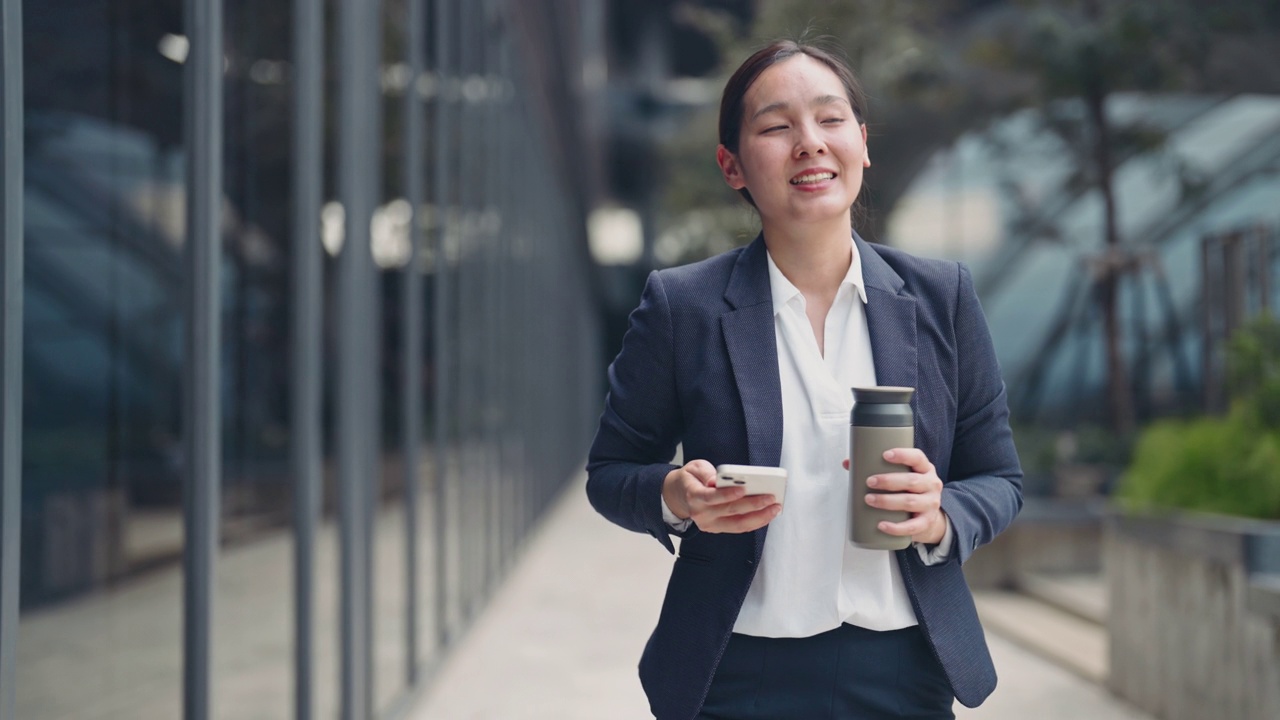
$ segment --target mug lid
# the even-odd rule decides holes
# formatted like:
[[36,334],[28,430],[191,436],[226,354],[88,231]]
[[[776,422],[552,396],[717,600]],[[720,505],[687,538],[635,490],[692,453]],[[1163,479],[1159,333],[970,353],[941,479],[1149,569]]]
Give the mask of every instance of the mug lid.
[[915,391],[913,387],[895,386],[876,386],[872,387],[852,387],[855,403],[879,404],[902,403],[909,403]]

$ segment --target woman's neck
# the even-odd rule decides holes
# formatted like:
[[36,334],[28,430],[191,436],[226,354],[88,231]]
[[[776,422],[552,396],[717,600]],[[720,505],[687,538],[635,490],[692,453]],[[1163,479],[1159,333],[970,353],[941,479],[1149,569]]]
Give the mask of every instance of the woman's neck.
[[847,274],[852,257],[850,226],[846,223],[838,226],[816,227],[791,227],[783,229],[766,225],[764,229],[764,239],[772,259],[784,276],[804,294],[834,295]]

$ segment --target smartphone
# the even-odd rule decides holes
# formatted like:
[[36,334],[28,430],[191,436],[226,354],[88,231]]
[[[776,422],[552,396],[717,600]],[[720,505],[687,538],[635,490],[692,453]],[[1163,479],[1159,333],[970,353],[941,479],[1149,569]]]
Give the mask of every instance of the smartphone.
[[786,489],[787,473],[786,468],[761,466],[725,464],[717,467],[716,487],[746,487],[746,495],[757,495],[766,494],[773,495],[780,505],[783,501]]

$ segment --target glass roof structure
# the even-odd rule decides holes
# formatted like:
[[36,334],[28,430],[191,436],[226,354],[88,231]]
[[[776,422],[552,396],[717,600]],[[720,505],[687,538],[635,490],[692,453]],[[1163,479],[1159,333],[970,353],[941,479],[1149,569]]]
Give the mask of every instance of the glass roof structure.
[[[916,254],[965,261],[973,271],[1009,389],[1015,417],[1063,425],[1086,419],[1103,419],[1106,380],[1102,314],[1094,297],[1094,271],[1104,249],[1104,203],[1081,149],[1091,143],[1067,142],[1085,114],[1081,102],[1065,101],[1043,109],[1027,109],[1008,116],[936,153],[896,206],[888,221],[888,242]],[[1121,247],[1146,260],[1120,284],[1119,309],[1137,409],[1145,416],[1194,407],[1200,396],[1201,238],[1263,226],[1274,240],[1280,223],[1280,97],[1256,95],[1220,96],[1117,94],[1110,97],[1106,111],[1116,140],[1114,183]],[[1275,247],[1268,266],[1274,276]]]

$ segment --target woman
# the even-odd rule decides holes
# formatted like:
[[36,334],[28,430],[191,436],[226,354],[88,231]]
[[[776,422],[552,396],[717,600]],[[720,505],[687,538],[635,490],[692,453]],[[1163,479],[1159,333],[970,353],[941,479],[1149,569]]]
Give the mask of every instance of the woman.
[[[854,75],[842,61],[819,48],[782,40],[750,56],[728,81],[722,98],[717,160],[726,182],[758,210],[763,232],[750,245],[702,262],[651,274],[609,378],[609,394],[589,459],[588,495],[596,510],[624,528],[651,534],[673,553],[672,535],[682,538],[661,614],[640,662],[641,680],[658,720],[784,718],[950,718],[953,698],[975,707],[995,688],[995,674],[960,563],[1010,524],[1021,506],[1021,472],[1009,429],[1005,390],[969,272],[957,263],[921,259],[863,241],[851,231],[852,213],[869,160],[862,96]],[[896,448],[885,455],[903,471],[874,476],[867,482],[892,494],[865,495],[862,502],[910,513],[906,522],[880,524],[882,532],[912,538],[912,547],[895,552],[860,549],[847,541],[847,439],[852,386],[913,386],[916,448]],[[785,509],[771,496],[743,497],[741,488],[714,488],[715,466],[726,463],[780,466],[790,471]],[[689,463],[669,465],[679,443]]]

